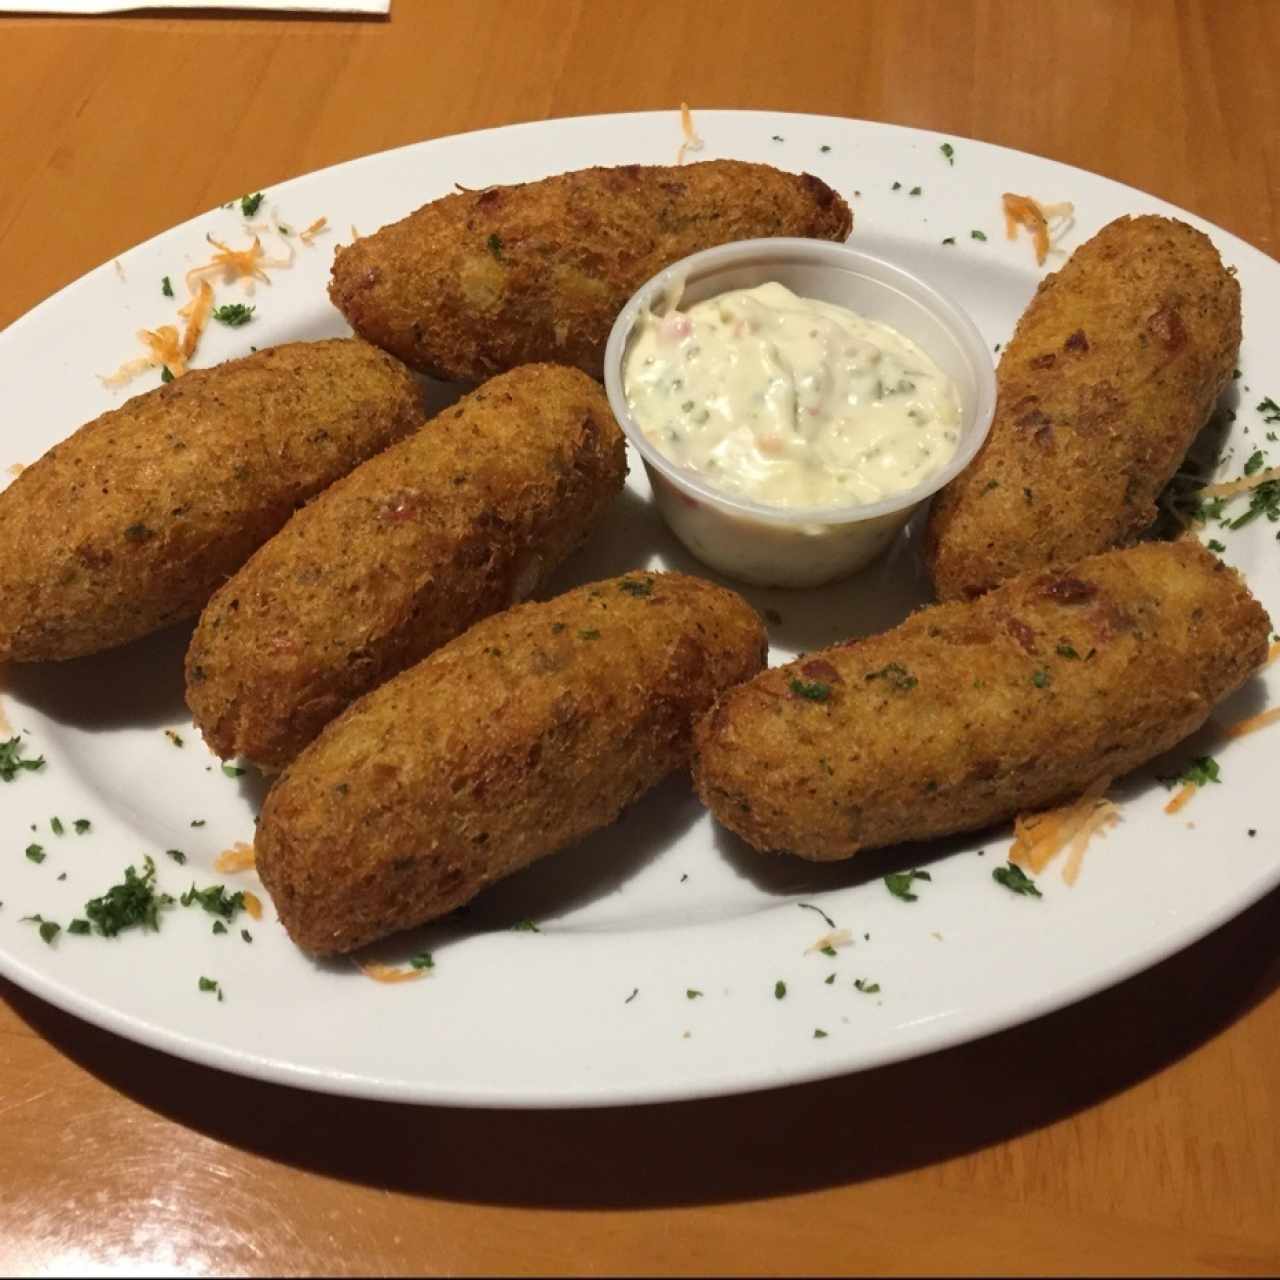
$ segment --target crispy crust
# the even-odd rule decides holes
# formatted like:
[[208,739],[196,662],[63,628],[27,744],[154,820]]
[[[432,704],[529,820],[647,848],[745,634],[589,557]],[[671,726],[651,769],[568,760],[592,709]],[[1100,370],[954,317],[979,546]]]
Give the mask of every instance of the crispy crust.
[[314,954],[340,953],[447,913],[499,879],[615,820],[623,808],[688,760],[692,720],[710,706],[719,692],[759,671],[767,648],[763,626],[753,610],[734,593],[680,573],[636,573],[574,590],[547,603],[522,605],[486,620],[352,706],[298,757],[267,796],[256,835],[257,867],[293,940]]
[[329,296],[358,333],[421,370],[449,380],[476,381],[529,361],[557,361],[601,377],[604,344],[616,315],[636,288],[665,266],[689,253],[733,240],[764,236],[800,236],[842,241],[850,232],[853,218],[844,199],[816,177],[786,173],[765,165],[723,160],[676,167],[638,166],[584,169],[525,184],[452,194],[427,204],[404,219],[336,251]]
[[224,757],[243,755],[272,770],[281,768],[351,701],[487,616],[534,592],[586,535],[626,480],[625,444],[599,386],[577,370],[544,365],[522,367],[488,382],[409,438],[362,465],[294,516],[210,601],[193,636],[186,663],[188,706],[212,750]]
[[971,597],[1018,573],[1072,561],[1134,540],[1155,518],[1157,497],[1179,466],[1237,362],[1241,333],[1240,288],[1206,235],[1174,219],[1144,216],[1114,220],[1076,251],[1062,270],[1044,278],[999,362],[997,411],[990,435],[972,464],[934,499],[923,551],[940,600]]
[[[1238,687],[1267,657],[1270,622],[1236,573],[1193,541],[1145,544],[1087,559],[1065,571],[1027,574],[974,601],[922,609],[892,631],[778,667],[726,695],[697,727],[694,775],[699,794],[718,819],[761,851],[788,851],[813,860],[846,859],[859,850],[975,829],[1074,798],[1100,777],[1118,777],[1173,746],[1203,723],[1216,702]],[[803,697],[792,681],[829,688],[825,701]]]
[[284,524],[299,505],[373,454],[421,426],[424,417],[419,386],[409,372],[386,354],[357,339],[287,344],[188,375],[138,396],[87,424],[22,472],[0,498],[0,544],[10,550],[0,561],[0,662],[71,658],[111,648],[199,612],[215,589]]

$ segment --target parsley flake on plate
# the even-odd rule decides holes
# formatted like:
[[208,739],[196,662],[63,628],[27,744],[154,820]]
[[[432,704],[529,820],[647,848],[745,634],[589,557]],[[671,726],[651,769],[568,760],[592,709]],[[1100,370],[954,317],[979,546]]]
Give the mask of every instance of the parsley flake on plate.
[[1016,864],[1008,863],[1004,866],[993,868],[992,875],[994,880],[1015,894],[1039,898],[1043,896],[1033,880],[1029,877]]
[[[253,317],[256,307],[242,303],[230,303],[214,308],[211,313],[213,319],[229,327],[240,327],[248,323]],[[182,745],[180,741],[174,745]]]
[[53,833],[58,836],[62,836],[65,832],[65,828],[60,818],[54,815],[50,820],[50,828]]
[[881,992],[881,985],[877,982],[870,982],[863,978],[859,978],[854,980],[854,985],[857,990],[864,994],[875,994]]
[[170,277],[167,275],[162,278],[161,291],[163,296],[171,298],[174,297],[174,293],[171,282]]
[[198,987],[199,991],[207,993],[211,992],[215,993],[219,1002],[223,1001],[223,993],[219,983],[215,980],[202,976],[198,979]]
[[45,758],[41,756],[30,759],[23,759],[24,746],[19,735],[0,743],[0,782],[12,782],[20,771],[37,771],[45,765]]
[[915,880],[931,881],[931,876],[929,872],[916,869],[906,872],[897,872],[886,874],[883,879],[888,891],[895,896],[907,902],[915,902],[919,896],[910,890],[912,885]]
[[796,903],[799,908],[813,911],[820,915],[829,928],[834,929],[837,927],[833,919],[820,908],[810,903]]
[[778,1000],[785,998],[787,991],[786,983],[781,980],[777,980],[774,986],[774,997]]
[[512,931],[541,932],[538,926],[530,919],[526,918],[515,922],[511,927]]
[[25,852],[26,858],[34,863],[39,864],[43,862],[47,856],[45,851],[41,845],[34,843],[27,845]]
[[135,926],[141,926],[152,931],[159,931],[159,909],[174,903],[171,895],[155,892],[155,862],[150,856],[145,856],[141,876],[132,865],[126,868],[123,881],[113,886],[102,895],[85,903],[84,914],[102,937],[114,937],[124,929]]
[[90,820],[83,818],[78,818],[73,823],[74,829],[77,835],[82,835],[88,833],[91,829],[91,824]]
[[239,201],[242,215],[246,217],[251,217],[257,212],[264,198],[264,192],[258,192],[252,195],[245,195],[241,197]]
[[954,166],[954,147],[949,142],[945,142],[940,145],[939,150],[950,166]]
[[410,965],[415,970],[426,970],[434,967],[434,961],[431,953],[423,951],[414,955],[410,958]]
[[193,883],[188,891],[182,894],[179,901],[183,907],[198,905],[209,913],[219,916],[224,920],[232,920],[238,911],[245,909],[244,894],[240,891],[227,895],[224,884],[215,884],[199,890]]

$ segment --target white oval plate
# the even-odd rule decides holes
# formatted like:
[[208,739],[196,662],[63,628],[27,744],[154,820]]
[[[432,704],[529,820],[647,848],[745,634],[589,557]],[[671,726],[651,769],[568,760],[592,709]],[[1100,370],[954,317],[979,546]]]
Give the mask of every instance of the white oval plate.
[[[600,1105],[699,1097],[821,1078],[932,1051],[1045,1013],[1151,965],[1238,913],[1280,881],[1267,771],[1268,732],[1217,746],[1207,734],[1124,786],[1122,824],[1091,847],[1078,885],[1068,889],[1054,865],[1041,878],[1042,900],[1014,896],[991,879],[1009,845],[1008,829],[821,866],[757,855],[713,825],[682,779],[670,780],[607,831],[497,887],[462,920],[397,939],[380,953],[392,961],[429,948],[436,966],[422,982],[379,986],[348,965],[307,960],[271,918],[214,936],[208,914],[173,907],[156,934],[132,932],[114,941],[62,934],[49,946],[19,917],[36,912],[65,925],[147,851],[156,856],[162,888],[178,893],[192,881],[257,888],[255,877],[214,875],[216,852],[251,836],[262,783],[226,777],[189,725],[182,702],[182,628],[96,659],[5,672],[5,710],[47,767],[0,786],[4,868],[0,972],[38,996],[108,1029],[178,1055],[244,1074],[331,1092],[425,1103],[498,1106]],[[852,199],[857,243],[927,277],[965,302],[991,344],[1005,341],[1040,277],[1028,238],[1006,241],[999,199],[1005,190],[1076,203],[1067,251],[1122,213],[1173,213],[1209,232],[1245,287],[1243,374],[1228,399],[1238,415],[1223,474],[1235,474],[1268,430],[1254,406],[1266,395],[1264,352],[1280,328],[1280,266],[1243,242],[1150,196],[1065,165],[987,145],[874,123],[793,115],[703,111],[695,119],[706,148],[694,158],[734,157],[817,173]],[[256,315],[246,328],[209,327],[197,363],[210,364],[260,345],[347,332],[324,292],[334,241],[378,227],[454,187],[518,182],[588,165],[673,162],[681,134],[674,112],[549,121],[436,140],[304,176],[270,191],[263,205],[295,230],[323,214],[333,229],[255,293]],[[184,270],[208,258],[207,231],[240,246],[247,240],[238,210],[222,208],[165,233],[83,277],[0,334],[0,363],[12,427],[0,445],[0,468],[31,461],[79,424],[156,380],[149,371],[121,392],[98,380],[136,352],[134,330],[174,320]],[[748,591],[757,607],[776,610],[774,660],[892,624],[925,598],[910,535],[862,579],[812,593]],[[648,505],[643,470],[633,458],[629,491],[558,588],[647,564],[699,570],[674,543]],[[1220,537],[1265,604],[1280,607],[1275,527],[1263,519]],[[1223,774],[1175,818],[1161,812],[1168,793],[1153,778],[1212,748]],[[1268,672],[1217,713],[1225,723],[1265,705],[1279,677]],[[932,872],[911,904],[890,896],[880,877],[916,865]],[[829,929],[803,902],[820,909],[854,938],[833,957],[807,949]],[[197,989],[200,976],[220,982],[225,1001]],[[39,865],[23,857],[29,841],[47,851]],[[240,298],[238,286],[219,286],[219,303]],[[172,277],[178,299],[161,296],[162,276]],[[171,847],[187,853],[185,868],[163,856]],[[73,819],[90,818],[91,833],[74,835]],[[512,931],[525,918],[541,931]]]

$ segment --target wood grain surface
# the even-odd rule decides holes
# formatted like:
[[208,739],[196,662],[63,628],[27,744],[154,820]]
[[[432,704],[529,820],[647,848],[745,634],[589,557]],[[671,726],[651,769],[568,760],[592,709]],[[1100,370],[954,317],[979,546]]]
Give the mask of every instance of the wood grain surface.
[[[1280,898],[1275,894],[1194,948],[1112,991],[1023,1028],[916,1062],[825,1083],[735,1099],[606,1112],[482,1113],[345,1101],[232,1078],[128,1044],[0,983],[0,1271],[17,1274],[596,1273],[1275,1273],[1280,1261]],[[318,167],[432,136],[529,119],[678,105],[773,108],[885,120],[1033,151],[1119,179],[1199,213],[1274,255],[1280,242],[1280,5],[1271,0],[812,0],[804,5],[753,0],[394,0],[390,20],[198,14],[86,19],[0,19],[0,326],[117,252],[213,205]]]

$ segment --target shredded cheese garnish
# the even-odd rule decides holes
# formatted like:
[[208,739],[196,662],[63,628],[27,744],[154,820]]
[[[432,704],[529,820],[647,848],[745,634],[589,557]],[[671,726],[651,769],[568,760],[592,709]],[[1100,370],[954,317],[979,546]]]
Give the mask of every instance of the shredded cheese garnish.
[[827,948],[833,949],[852,944],[852,936],[850,930],[845,927],[831,932],[820,938],[805,950],[804,954],[815,952],[820,952]]
[[1227,740],[1243,736],[1263,728],[1280,719],[1280,707],[1275,707],[1238,722],[1230,726],[1223,732]]
[[1280,466],[1260,471],[1251,476],[1243,476],[1233,480],[1207,485],[1198,491],[1198,496],[1208,498],[1227,497],[1251,491],[1263,484],[1280,479]]
[[246,890],[242,892],[243,896],[244,908],[254,920],[258,920],[262,919],[263,909],[261,901],[256,895]]
[[1074,802],[1051,810],[1019,816],[1015,819],[1014,838],[1008,861],[1029,867],[1037,875],[1064,848],[1071,847],[1062,878],[1070,885],[1077,879],[1085,850],[1092,837],[1119,821],[1119,811],[1116,805],[1104,796],[1112,780],[1104,777],[1097,780]]
[[680,166],[684,161],[686,151],[700,151],[705,143],[695,131],[691,112],[687,102],[682,102],[680,106],[680,115],[683,140],[677,152],[676,164]]
[[327,230],[327,217],[321,216],[313,221],[310,225],[299,233],[299,237],[304,244],[311,245],[316,236]]
[[1192,798],[1200,788],[1197,783],[1188,781],[1175,793],[1165,805],[1163,811],[1169,815],[1173,815],[1180,811]]
[[235,873],[254,869],[256,865],[254,846],[239,840],[229,849],[218,854],[213,863],[214,870],[220,873]]
[[260,236],[255,234],[252,243],[244,249],[234,249],[210,235],[205,238],[217,251],[209,262],[191,269],[186,275],[187,288],[195,293],[194,282],[207,274],[221,272],[225,283],[240,281],[244,284],[246,291],[251,293],[255,282],[271,283],[266,268],[271,267],[279,268],[292,266],[294,258],[292,246],[285,242],[290,254],[287,258],[268,258],[262,247]]
[[426,976],[428,970],[410,968],[404,969],[376,962],[366,962],[353,958],[353,963],[367,977],[379,982],[391,984],[417,980]]
[[1023,226],[1031,232],[1038,265],[1044,265],[1051,247],[1050,220],[1061,219],[1067,224],[1075,211],[1072,202],[1059,202],[1051,204],[1042,204],[1030,197],[1004,192],[1002,199],[1007,238],[1011,240],[1016,237],[1018,225]]

